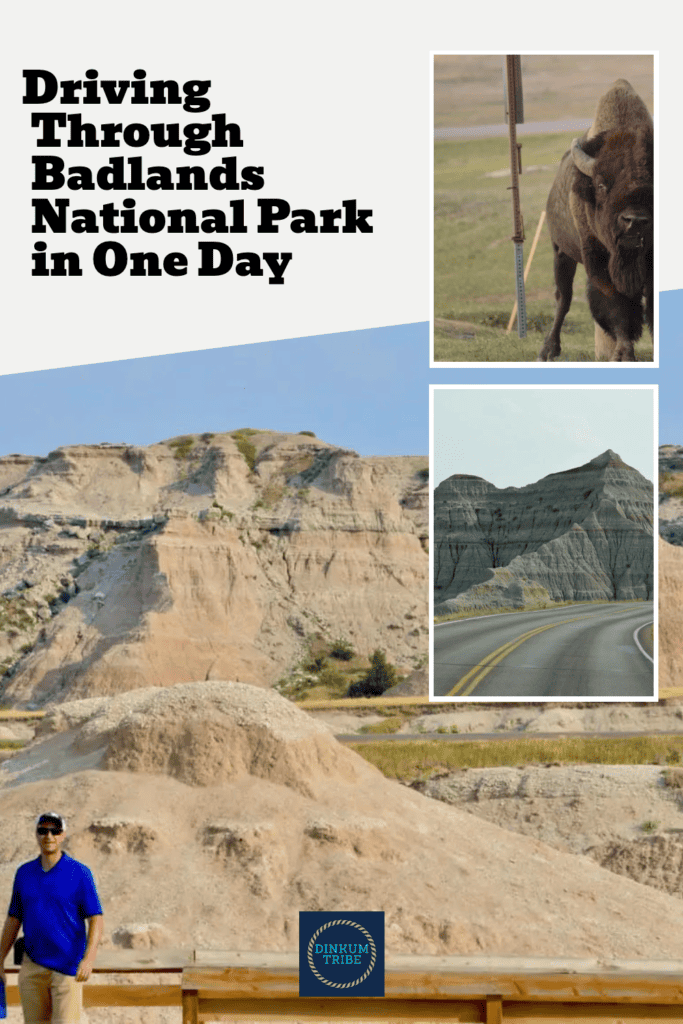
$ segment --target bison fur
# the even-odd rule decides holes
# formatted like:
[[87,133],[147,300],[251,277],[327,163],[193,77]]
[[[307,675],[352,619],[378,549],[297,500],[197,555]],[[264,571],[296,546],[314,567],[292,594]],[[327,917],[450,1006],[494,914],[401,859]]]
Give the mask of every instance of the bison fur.
[[554,253],[556,314],[538,359],[542,361],[555,360],[561,353],[560,331],[572,299],[573,284],[577,263],[582,263],[586,271],[588,304],[595,324],[596,358],[614,361],[635,361],[634,343],[641,337],[644,318],[653,334],[654,308],[653,279],[653,121],[645,105],[629,83],[620,78],[600,100],[591,130],[581,139],[575,139],[570,150],[564,155],[547,201],[547,217]]

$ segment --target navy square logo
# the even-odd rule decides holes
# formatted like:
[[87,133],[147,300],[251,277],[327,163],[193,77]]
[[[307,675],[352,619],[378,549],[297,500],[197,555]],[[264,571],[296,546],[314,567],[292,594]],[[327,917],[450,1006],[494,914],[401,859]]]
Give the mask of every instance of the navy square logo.
[[383,997],[385,988],[384,912],[299,912],[299,995],[303,997]]

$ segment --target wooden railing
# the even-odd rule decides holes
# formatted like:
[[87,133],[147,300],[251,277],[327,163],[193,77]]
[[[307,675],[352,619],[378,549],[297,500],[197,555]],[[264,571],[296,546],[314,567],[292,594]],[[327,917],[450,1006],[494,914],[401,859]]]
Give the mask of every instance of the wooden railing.
[[384,998],[298,998],[298,954],[201,952],[183,971],[183,1024],[227,1018],[234,1022],[310,1022],[316,1024],[341,1020],[370,1021],[374,1024],[453,1022],[483,1022],[487,1024],[545,1024],[549,1022],[584,1022],[592,1024],[660,1024],[664,1021],[683,1022],[683,962],[617,962],[603,964],[596,961],[475,957],[388,957],[385,974]]
[[[436,1024],[441,1021],[462,1024],[654,1024],[683,1021],[683,961],[611,961],[520,958],[407,956],[387,958],[384,998],[298,998],[298,954],[170,950],[101,952],[93,978],[84,987],[85,1007],[182,1007],[183,1024],[229,1019],[234,1024],[281,1024],[286,1021],[319,1024],[343,1020],[381,1024]],[[8,1004],[17,1005],[16,968],[8,967]]]
[[[163,950],[141,951],[125,950],[103,951],[98,955],[92,977],[84,986],[84,1007],[182,1007],[181,979],[184,967],[193,962],[196,955],[191,951],[181,950]],[[17,983],[18,967],[10,963],[6,961],[7,985],[6,992],[8,1005],[18,1005],[20,1001]]]

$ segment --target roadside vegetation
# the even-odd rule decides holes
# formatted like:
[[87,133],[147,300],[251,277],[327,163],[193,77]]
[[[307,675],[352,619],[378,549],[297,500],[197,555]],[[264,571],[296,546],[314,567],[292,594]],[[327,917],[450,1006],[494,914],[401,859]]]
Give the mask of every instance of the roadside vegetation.
[[331,641],[319,633],[307,639],[307,653],[293,670],[277,682],[274,687],[280,694],[296,702],[325,701],[377,696],[398,682],[401,677],[394,666],[388,663],[384,652],[378,649],[374,651],[370,659],[357,653],[350,642],[344,636]]
[[[387,777],[406,783],[428,779],[433,776],[469,768],[514,767],[543,764],[561,765],[568,764],[683,765],[683,736],[654,736],[599,738],[591,737],[559,737],[551,739],[528,738],[475,741],[444,742],[435,740],[403,741],[349,744],[363,758],[377,767]],[[671,788],[681,788],[683,783],[678,772],[671,769],[664,777]]]
[[451,614],[434,616],[434,624],[462,619],[468,619],[474,617],[491,615],[504,613],[523,612],[558,608],[563,607],[589,605],[612,604],[617,603],[606,599],[581,602],[566,601],[554,602],[547,604],[530,605],[522,608],[506,607],[481,609],[465,608],[460,611]]

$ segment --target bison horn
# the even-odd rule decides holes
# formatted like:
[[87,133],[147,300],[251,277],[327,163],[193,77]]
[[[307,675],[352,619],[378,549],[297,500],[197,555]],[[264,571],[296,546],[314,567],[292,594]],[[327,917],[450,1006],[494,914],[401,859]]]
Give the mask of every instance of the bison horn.
[[595,162],[595,158],[590,156],[584,152],[580,145],[578,137],[572,141],[571,148],[571,153],[574,164],[581,172],[589,177],[592,177]]

